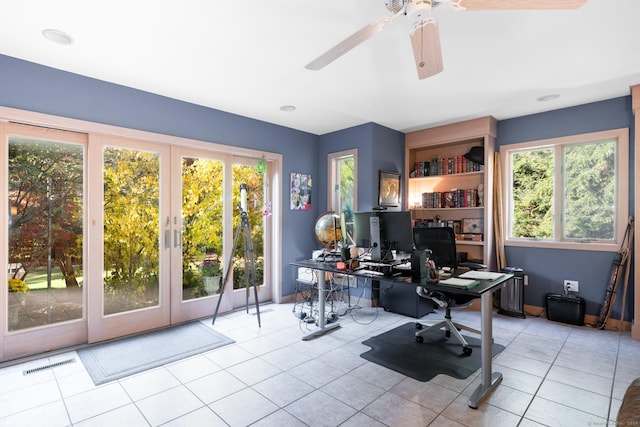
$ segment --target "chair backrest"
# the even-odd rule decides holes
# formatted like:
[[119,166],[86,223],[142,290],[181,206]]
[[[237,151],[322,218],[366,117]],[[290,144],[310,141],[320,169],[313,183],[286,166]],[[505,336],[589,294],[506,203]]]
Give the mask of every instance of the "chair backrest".
[[431,259],[433,260],[438,268],[447,267],[454,269],[457,267],[457,255],[455,235],[454,230],[450,227],[430,227],[428,228],[414,228],[414,242],[417,250],[421,250],[428,249],[432,251]]

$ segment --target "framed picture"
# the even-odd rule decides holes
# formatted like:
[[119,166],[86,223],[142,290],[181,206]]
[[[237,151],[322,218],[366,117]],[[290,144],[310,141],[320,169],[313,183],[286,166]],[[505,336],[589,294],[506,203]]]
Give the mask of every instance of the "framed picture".
[[462,233],[479,234],[483,234],[483,224],[481,219],[477,218],[472,218],[468,219],[462,219]]
[[399,206],[400,202],[400,180],[401,176],[399,172],[379,171],[379,206]]
[[291,176],[290,210],[311,210],[311,199],[312,179],[310,174],[296,173],[292,171]]

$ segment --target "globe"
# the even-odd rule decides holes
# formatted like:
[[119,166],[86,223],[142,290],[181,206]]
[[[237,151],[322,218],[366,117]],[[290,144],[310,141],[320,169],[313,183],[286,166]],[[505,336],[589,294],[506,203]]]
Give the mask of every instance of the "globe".
[[340,217],[332,211],[323,213],[316,221],[314,229],[315,231],[316,240],[326,249],[333,250],[337,249],[336,247],[336,243],[342,240],[342,235],[340,225]]

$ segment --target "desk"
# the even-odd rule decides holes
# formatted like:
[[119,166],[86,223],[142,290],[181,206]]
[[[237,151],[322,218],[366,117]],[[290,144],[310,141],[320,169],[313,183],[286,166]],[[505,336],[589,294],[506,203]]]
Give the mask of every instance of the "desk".
[[[337,269],[335,263],[312,260],[305,260],[291,263],[295,266],[317,270],[323,272],[346,274],[351,274],[355,277],[360,277],[387,282],[402,283],[414,286],[420,286],[430,290],[471,295],[481,299],[481,382],[471,396],[468,403],[469,407],[476,409],[482,400],[502,379],[502,374],[498,372],[492,372],[492,344],[493,340],[492,333],[493,291],[513,277],[513,274],[505,274],[495,280],[480,280],[480,284],[470,289],[461,289],[430,283],[413,283],[410,277],[399,277],[393,278],[372,274],[363,273],[362,271],[352,272]],[[307,340],[323,334],[340,326],[338,322],[326,326],[324,301],[325,293],[325,274],[319,274],[318,287],[319,310],[318,329],[302,339]],[[454,275],[461,273],[457,270]]]

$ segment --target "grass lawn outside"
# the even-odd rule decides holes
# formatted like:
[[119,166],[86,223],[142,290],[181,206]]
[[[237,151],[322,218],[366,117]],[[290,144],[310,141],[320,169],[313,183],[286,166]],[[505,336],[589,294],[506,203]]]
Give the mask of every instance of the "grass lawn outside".
[[[47,289],[47,267],[40,267],[28,273],[25,280],[30,290],[34,290]],[[66,288],[66,283],[58,267],[53,267],[51,274],[51,288],[60,289]],[[77,276],[77,281],[81,286],[83,281],[83,276]]]

